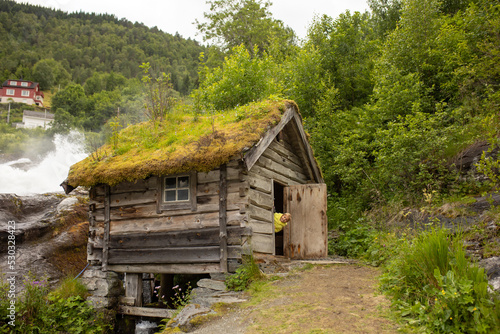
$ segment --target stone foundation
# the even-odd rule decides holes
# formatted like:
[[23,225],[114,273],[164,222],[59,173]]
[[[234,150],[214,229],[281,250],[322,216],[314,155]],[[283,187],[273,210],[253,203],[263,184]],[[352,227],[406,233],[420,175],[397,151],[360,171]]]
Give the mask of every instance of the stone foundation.
[[87,298],[95,309],[114,309],[117,305],[119,296],[124,294],[123,284],[117,273],[111,271],[103,272],[101,266],[90,266],[82,276],[82,282],[87,288],[90,294],[91,295]]

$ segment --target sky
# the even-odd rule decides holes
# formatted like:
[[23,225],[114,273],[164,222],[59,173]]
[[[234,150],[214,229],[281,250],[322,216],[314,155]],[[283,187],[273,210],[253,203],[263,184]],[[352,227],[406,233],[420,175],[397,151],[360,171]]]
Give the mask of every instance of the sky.
[[[133,22],[140,22],[149,27],[157,26],[160,30],[172,34],[178,33],[185,38],[190,38],[202,42],[202,37],[198,35],[196,27],[193,23],[196,19],[203,21],[203,13],[210,9],[205,0],[82,0],[16,0],[16,2],[34,4],[61,10],[67,12],[89,12],[114,14],[118,19],[125,18]],[[274,0],[270,9],[274,18],[283,21],[285,25],[291,27],[300,39],[307,35],[307,29],[316,15],[326,14],[334,18],[347,10],[363,12],[368,9],[367,0]]]

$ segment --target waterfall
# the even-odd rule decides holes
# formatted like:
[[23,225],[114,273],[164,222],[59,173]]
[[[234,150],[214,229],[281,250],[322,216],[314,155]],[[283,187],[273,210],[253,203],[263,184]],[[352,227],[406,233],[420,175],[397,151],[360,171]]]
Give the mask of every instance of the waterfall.
[[[31,160],[24,158],[0,164],[0,193],[13,193],[19,195],[25,195],[52,192],[62,192],[61,183],[66,179],[70,166],[86,157],[84,145],[84,135],[76,131],[72,131],[68,134],[64,135],[56,134],[53,141],[56,148],[47,154],[37,165],[30,166]],[[28,166],[28,168],[18,168],[23,165]]]

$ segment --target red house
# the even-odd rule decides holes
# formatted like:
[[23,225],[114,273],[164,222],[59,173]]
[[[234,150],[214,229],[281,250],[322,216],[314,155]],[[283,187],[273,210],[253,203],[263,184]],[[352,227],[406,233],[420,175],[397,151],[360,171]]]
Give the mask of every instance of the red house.
[[25,80],[11,80],[9,79],[4,82],[0,88],[0,103],[5,103],[14,102],[23,103],[31,105],[35,104],[38,106],[43,107],[43,100],[44,96],[43,92],[39,88],[39,83]]

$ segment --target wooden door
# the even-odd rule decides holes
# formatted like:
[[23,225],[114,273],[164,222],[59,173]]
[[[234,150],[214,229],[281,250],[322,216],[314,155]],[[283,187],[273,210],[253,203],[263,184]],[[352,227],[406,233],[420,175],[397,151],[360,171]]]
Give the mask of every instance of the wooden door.
[[290,223],[284,228],[284,251],[286,257],[294,259],[301,259],[324,258],[327,256],[327,217],[326,213],[327,205],[327,193],[325,184],[306,184],[304,185],[294,185],[285,188],[285,211],[291,213],[292,218]]

